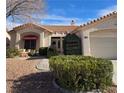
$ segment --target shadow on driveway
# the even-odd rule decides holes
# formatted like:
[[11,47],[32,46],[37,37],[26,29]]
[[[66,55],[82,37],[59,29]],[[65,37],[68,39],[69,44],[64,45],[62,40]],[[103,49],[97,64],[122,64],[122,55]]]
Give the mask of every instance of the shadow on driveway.
[[54,87],[52,83],[53,77],[51,72],[37,72],[39,73],[35,73],[24,76],[21,77],[16,80],[14,80],[12,89],[12,93],[60,93],[59,90]]

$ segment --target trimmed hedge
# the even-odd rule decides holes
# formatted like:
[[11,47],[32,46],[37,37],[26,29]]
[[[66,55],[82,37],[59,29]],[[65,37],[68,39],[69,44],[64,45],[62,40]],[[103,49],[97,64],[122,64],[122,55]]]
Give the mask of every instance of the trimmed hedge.
[[55,56],[58,55],[58,52],[54,49],[50,47],[49,48],[47,47],[43,47],[39,48],[39,55],[43,56],[47,56],[49,59],[51,56]]
[[8,58],[12,58],[16,56],[19,56],[19,52],[18,49],[14,48],[7,48],[6,53],[6,57]]
[[55,49],[51,48],[49,48],[47,52],[47,57],[49,58],[53,56],[57,56],[58,54],[58,53]]
[[40,48],[39,49],[39,55],[44,56],[46,56],[47,55],[48,47],[42,47]]
[[87,56],[80,56],[69,55],[65,56],[57,56],[51,57],[49,61],[50,65],[50,70],[53,71],[55,77],[57,81],[57,82],[60,86],[69,90],[78,91],[91,91],[95,89],[100,89],[100,91],[102,91],[109,86],[113,85],[112,84],[113,68],[112,62],[108,60],[104,59],[91,57]]

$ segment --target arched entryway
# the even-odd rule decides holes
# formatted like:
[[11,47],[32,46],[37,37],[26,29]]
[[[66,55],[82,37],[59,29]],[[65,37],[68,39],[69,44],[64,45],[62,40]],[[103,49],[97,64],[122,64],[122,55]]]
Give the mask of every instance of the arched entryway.
[[20,40],[19,45],[20,49],[27,49],[25,50],[32,49],[39,49],[40,45],[39,47],[40,39],[40,34],[39,33],[31,32],[23,32],[25,33],[21,33],[20,36]]
[[27,35],[23,37],[24,43],[24,49],[36,49],[36,44],[38,37],[35,35]]

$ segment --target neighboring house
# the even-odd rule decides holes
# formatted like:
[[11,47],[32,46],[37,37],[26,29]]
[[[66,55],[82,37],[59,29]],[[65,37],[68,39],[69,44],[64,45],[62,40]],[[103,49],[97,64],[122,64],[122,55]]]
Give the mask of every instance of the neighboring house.
[[61,53],[63,53],[63,38],[69,33],[74,33],[81,38],[82,46],[82,54],[88,56],[102,57],[105,58],[116,59],[117,57],[117,14],[118,13],[114,12],[102,17],[101,17],[96,20],[94,20],[85,24],[82,26],[75,26],[73,20],[70,26],[66,26],[48,25],[37,25],[32,23],[28,23],[17,27],[13,28],[13,30],[9,31],[9,33],[11,37],[10,47],[15,47],[19,49],[39,49],[39,47],[48,47],[52,45],[55,45],[56,50],[60,52]]

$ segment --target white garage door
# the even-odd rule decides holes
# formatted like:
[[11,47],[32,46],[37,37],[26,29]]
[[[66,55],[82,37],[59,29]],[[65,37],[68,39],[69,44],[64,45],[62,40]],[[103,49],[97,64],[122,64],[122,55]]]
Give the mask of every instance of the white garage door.
[[110,33],[107,34],[105,31],[104,33],[106,34],[101,33],[90,34],[90,40],[91,54],[92,56],[105,58],[112,59],[116,59],[117,57],[117,39],[114,34],[113,36],[112,33],[110,37],[105,35],[105,34],[110,35],[108,34]]

